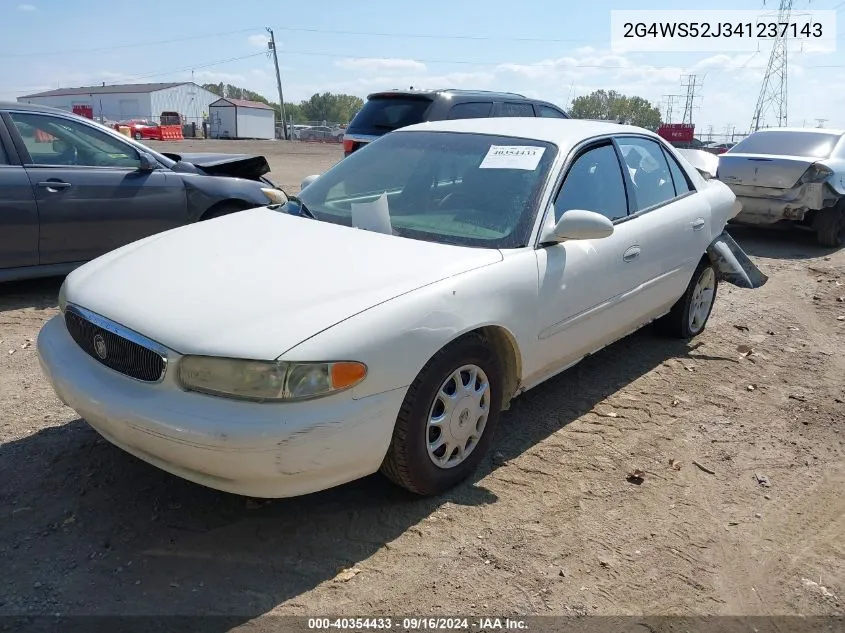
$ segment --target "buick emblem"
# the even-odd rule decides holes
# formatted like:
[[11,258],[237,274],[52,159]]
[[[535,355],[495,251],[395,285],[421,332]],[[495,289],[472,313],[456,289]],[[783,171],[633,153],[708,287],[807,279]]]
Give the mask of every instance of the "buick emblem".
[[94,349],[97,355],[101,360],[105,360],[107,356],[108,352],[106,344],[104,339],[102,335],[96,334],[93,338]]

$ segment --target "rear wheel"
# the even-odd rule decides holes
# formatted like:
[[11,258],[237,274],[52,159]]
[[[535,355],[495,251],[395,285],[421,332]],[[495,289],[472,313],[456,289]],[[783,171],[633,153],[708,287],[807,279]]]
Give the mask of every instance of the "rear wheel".
[[704,330],[714,304],[718,285],[718,281],[714,267],[708,259],[703,259],[694,273],[685,293],[672,308],[670,312],[655,323],[660,333],[677,338],[687,339],[695,337]]
[[471,475],[489,448],[500,416],[503,384],[501,365],[494,353],[476,337],[467,337],[456,342],[437,353],[423,369],[409,388],[397,419],[391,443],[381,468],[382,473],[394,482],[412,492],[422,495],[437,495],[453,487]]
[[823,209],[819,211],[816,219],[815,226],[817,233],[817,240],[818,244],[824,247],[837,248],[845,245],[845,204],[841,201],[836,206]]

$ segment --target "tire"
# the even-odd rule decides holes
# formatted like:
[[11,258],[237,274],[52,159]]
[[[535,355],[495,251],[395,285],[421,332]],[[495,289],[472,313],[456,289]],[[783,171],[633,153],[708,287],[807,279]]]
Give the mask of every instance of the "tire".
[[[409,388],[397,419],[389,449],[381,467],[381,472],[396,484],[418,495],[428,496],[443,493],[466,479],[474,472],[490,446],[500,417],[503,385],[503,373],[500,362],[491,349],[477,337],[471,336],[459,340],[439,351],[425,366]],[[478,391],[467,391],[464,398],[459,398],[450,415],[443,407],[443,399],[438,397],[441,391],[461,369],[470,367],[479,369],[478,378],[487,377],[486,411],[474,408]],[[476,439],[467,439],[463,446],[469,447],[466,456],[460,461],[451,465],[437,465],[430,453],[430,442],[439,438],[454,440],[461,434],[473,434],[472,417],[486,413],[486,419]],[[430,426],[429,419],[436,411],[443,411],[444,421],[440,427]],[[461,382],[478,385],[469,381],[470,371],[460,372]],[[449,457],[438,449],[433,453],[445,462]],[[451,381],[457,390],[461,388],[455,381]]]
[[142,140],[143,137],[141,133],[140,132],[136,132],[134,135],[135,140],[139,140],[138,141]]
[[227,215],[243,210],[247,207],[240,203],[234,202],[225,202],[214,206],[205,213],[200,219],[200,221],[209,220]]
[[820,210],[816,218],[815,225],[817,238],[817,242],[820,246],[832,248],[838,248],[845,245],[845,204],[841,202],[835,206]]
[[656,321],[655,325],[661,334],[675,338],[689,339],[703,333],[715,302],[718,286],[718,281],[715,269],[709,259],[705,258],[700,262],[693,275],[684,294],[675,304],[669,313]]

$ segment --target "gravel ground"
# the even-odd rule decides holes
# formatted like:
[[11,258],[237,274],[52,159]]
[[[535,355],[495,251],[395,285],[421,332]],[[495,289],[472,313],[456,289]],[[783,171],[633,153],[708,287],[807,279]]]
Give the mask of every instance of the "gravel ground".
[[[631,614],[845,615],[845,461],[842,456],[845,433],[845,253],[819,250],[810,235],[735,229],[731,232],[771,280],[756,292],[722,285],[708,330],[690,344],[659,339],[647,327],[518,399],[504,415],[492,451],[473,480],[438,499],[415,499],[375,476],[321,494],[263,503],[206,489],[161,472],[107,444],[55,396],[39,369],[34,342],[40,326],[56,313],[57,279],[6,285],[0,289],[0,559],[0,614],[229,614],[242,623],[271,614]],[[180,142],[184,150],[258,152],[268,155],[276,182],[293,192],[303,176],[323,171],[341,157],[339,147],[278,142],[245,143]],[[635,469],[643,472],[639,485],[626,479]]]

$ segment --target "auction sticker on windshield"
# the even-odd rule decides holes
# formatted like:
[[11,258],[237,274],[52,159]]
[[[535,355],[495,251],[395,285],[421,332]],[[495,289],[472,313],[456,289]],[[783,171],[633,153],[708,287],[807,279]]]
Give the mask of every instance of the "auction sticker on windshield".
[[545,151],[545,147],[525,146],[506,146],[492,145],[479,166],[480,169],[515,169],[532,171],[536,169]]

